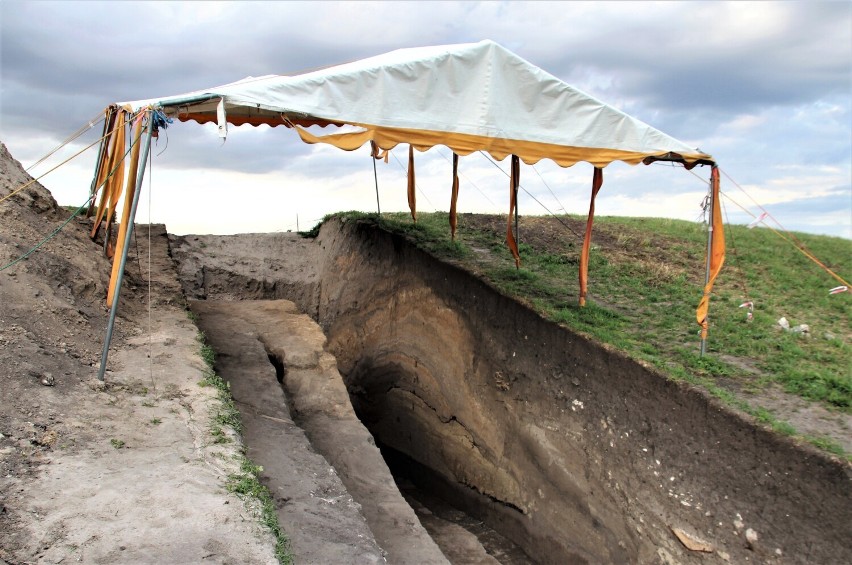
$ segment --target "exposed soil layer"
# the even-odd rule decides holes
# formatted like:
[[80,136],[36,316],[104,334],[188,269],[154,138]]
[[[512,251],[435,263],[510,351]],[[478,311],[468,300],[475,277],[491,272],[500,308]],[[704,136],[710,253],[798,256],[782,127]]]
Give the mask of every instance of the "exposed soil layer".
[[[279,300],[242,302],[193,301],[190,305],[202,330],[217,352],[216,371],[229,384],[243,417],[245,439],[251,459],[264,467],[263,477],[276,497],[279,516],[302,563],[384,563],[384,552],[391,563],[439,564],[448,563],[400,494],[370,434],[356,418],[332,356],[324,350],[325,336],[313,320],[297,311],[293,302]],[[303,469],[307,453],[298,459],[286,452],[290,442],[283,434],[307,435],[316,452],[312,457],[325,463],[322,475],[312,479]],[[293,512],[294,507],[310,505],[313,513]],[[308,488],[297,483],[313,482]]]
[[[265,247],[312,257],[313,274],[274,271],[266,262],[243,261],[246,245],[256,248],[267,238],[253,234],[248,244],[239,238],[172,238],[172,248],[184,274],[203,266],[203,278],[183,277],[187,295],[217,299],[289,297],[321,324],[357,412],[379,441],[431,470],[451,495],[541,563],[654,563],[743,562],[827,563],[852,561],[852,494],[849,465],[759,427],[695,389],[671,381],[609,349],[551,323],[457,267],[439,262],[397,237],[366,223],[333,221],[325,225],[316,241],[276,234]],[[686,549],[701,545],[713,547],[710,553]]]
[[[100,245],[89,240],[90,221],[73,220],[52,240],[27,259],[0,273],[0,563],[273,563],[274,540],[248,515],[240,499],[224,490],[226,475],[239,470],[234,459],[238,445],[213,445],[207,423],[215,404],[212,391],[198,386],[204,365],[198,353],[196,330],[184,311],[180,287],[170,258],[164,225],[142,230],[137,248],[143,257],[152,248],[151,271],[135,257],[129,266],[105,384],[95,380],[106,321],[105,294],[109,265]],[[35,184],[0,203],[0,265],[6,265],[61,225],[68,217],[42,186]],[[0,198],[31,179],[0,143]],[[145,279],[152,281],[150,294]]]
[[491,528],[483,521],[460,509],[461,504],[458,499],[446,495],[443,479],[424,466],[391,448],[380,446],[381,452],[393,474],[398,487],[426,529],[452,563],[475,565],[524,565],[530,562],[530,557],[517,545]]

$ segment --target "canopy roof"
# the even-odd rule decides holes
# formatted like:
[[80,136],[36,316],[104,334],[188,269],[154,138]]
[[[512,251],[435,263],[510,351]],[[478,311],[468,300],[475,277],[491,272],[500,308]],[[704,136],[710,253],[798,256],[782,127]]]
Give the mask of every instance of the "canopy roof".
[[[477,43],[402,49],[366,59],[291,76],[267,75],[179,95],[119,103],[133,112],[147,106],[161,107],[166,114],[184,121],[218,122],[222,131],[225,123],[295,127],[304,141],[328,143],[351,151],[372,140],[384,150],[404,142],[423,150],[443,144],[462,156],[481,149],[500,160],[513,153],[530,165],[546,157],[565,167],[584,160],[600,168],[616,160],[632,164],[657,160],[679,161],[688,166],[713,163],[712,157],[576,89],[490,40]],[[357,131],[316,136],[301,126],[354,125]]]

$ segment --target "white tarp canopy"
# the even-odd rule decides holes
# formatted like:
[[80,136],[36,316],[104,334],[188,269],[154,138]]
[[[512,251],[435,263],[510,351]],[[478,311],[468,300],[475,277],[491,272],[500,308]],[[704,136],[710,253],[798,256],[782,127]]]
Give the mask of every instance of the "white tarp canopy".
[[[126,198],[116,245],[123,253],[115,255],[108,294],[112,307],[99,376],[103,375],[133,223],[151,138],[163,124],[163,116],[201,123],[217,122],[220,136],[227,136],[227,123],[293,127],[306,143],[327,143],[351,151],[371,142],[374,158],[380,158],[379,149],[389,150],[401,143],[409,145],[408,194],[412,216],[416,219],[414,164],[414,148],[423,151],[440,144],[454,151],[450,225],[455,235],[458,188],[458,156],[484,150],[499,161],[512,154],[507,240],[517,265],[521,264],[512,224],[519,186],[520,159],[530,165],[547,158],[566,168],[584,160],[594,166],[591,201],[579,266],[580,304],[585,304],[588,262],[595,198],[603,182],[603,167],[615,161],[636,164],[664,160],[682,163],[687,169],[699,164],[713,165],[711,202],[719,200],[718,170],[712,157],[563,82],[490,40],[477,43],[404,49],[357,61],[294,75],[267,75],[179,95],[112,104],[106,109],[104,135],[92,188],[92,207],[98,190],[103,189],[91,235],[93,240],[104,222],[107,234],[122,193]],[[707,329],[707,306],[714,279],[724,260],[724,234],[719,211],[714,206],[712,240],[708,247],[708,280],[696,320],[702,325],[702,349]],[[133,146],[129,173],[124,180],[126,130],[132,125]],[[339,133],[317,135],[305,129],[310,126],[348,126]],[[143,124],[141,110],[148,115],[144,154],[139,154]]]
[[[688,166],[713,163],[712,157],[571,86],[490,40],[477,43],[402,49],[366,59],[291,76],[267,75],[184,94],[117,104],[134,112],[146,107],[161,108],[170,118],[218,123],[223,136],[229,123],[294,127],[307,143],[325,142],[352,151],[373,140],[381,149],[390,149],[403,142],[423,151],[435,145],[445,145],[461,156],[481,149],[500,160],[513,153],[530,165],[546,157],[565,167],[584,160],[600,168],[616,160],[632,164],[657,160],[679,161]],[[355,125],[355,131],[317,136],[303,129],[311,125]]]

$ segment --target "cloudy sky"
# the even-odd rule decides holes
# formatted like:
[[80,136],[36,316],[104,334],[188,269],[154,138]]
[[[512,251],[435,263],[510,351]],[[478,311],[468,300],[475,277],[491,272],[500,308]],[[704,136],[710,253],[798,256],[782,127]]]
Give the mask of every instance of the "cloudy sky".
[[[165,96],[230,82],[250,75],[283,74],[349,61],[404,47],[494,40],[566,82],[715,157],[723,169],[744,191],[722,176],[729,221],[747,224],[760,204],[787,229],[852,237],[852,2],[380,2],[238,2],[24,2],[0,1],[0,140],[27,167],[95,117],[111,102]],[[137,220],[165,222],[174,233],[229,233],[285,230],[309,227],[328,212],[351,209],[375,211],[376,195],[369,149],[348,153],[324,146],[307,146],[285,128],[232,127],[224,145],[212,126],[177,122],[157,141]],[[679,167],[613,165],[607,168],[596,208],[599,215],[632,215],[699,220],[706,182]],[[586,163],[565,169],[545,161],[522,170],[521,214],[587,211],[591,169]],[[506,176],[479,154],[462,158],[460,212],[503,212],[508,208]],[[446,148],[417,155],[419,210],[448,210],[450,165]],[[87,197],[96,155],[92,149],[42,180],[62,204],[81,204]],[[388,164],[377,163],[382,211],[405,210],[405,149],[397,149]],[[31,170],[37,176],[100,136],[98,125],[47,163]]]

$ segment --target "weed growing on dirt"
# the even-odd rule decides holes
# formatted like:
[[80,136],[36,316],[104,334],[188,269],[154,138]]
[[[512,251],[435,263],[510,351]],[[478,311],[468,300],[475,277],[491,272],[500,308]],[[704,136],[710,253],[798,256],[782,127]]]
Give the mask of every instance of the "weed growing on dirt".
[[841,446],[831,439],[822,437],[805,436],[805,440],[819,448],[843,458],[847,458],[847,461],[852,461],[852,457],[849,456]]
[[210,433],[213,438],[213,443],[218,445],[232,443],[233,441],[231,437],[220,427],[211,423]]
[[149,422],[154,425],[158,425],[162,423],[162,420],[158,418],[154,418]]
[[[407,214],[345,214],[344,218],[376,223],[444,260],[461,264],[501,292],[531,306],[546,318],[586,334],[654,367],[673,379],[688,380],[784,434],[796,433],[787,425],[735,402],[725,385],[735,382],[735,388],[756,391],[775,382],[787,391],[841,412],[852,413],[852,350],[847,322],[852,316],[852,302],[847,295],[828,296],[827,288],[837,283],[770,230],[728,226],[727,233],[736,241],[736,255],[731,249],[711,301],[708,355],[698,356],[698,330],[694,312],[702,293],[706,228],[700,224],[668,219],[597,217],[589,266],[589,294],[586,308],[577,307],[579,288],[577,273],[585,218],[568,216],[552,218],[521,217],[520,234],[521,269],[517,269],[505,244],[506,216],[460,216],[456,242],[450,241],[447,213],[419,214],[416,226]],[[840,238],[795,234],[818,257],[833,259],[828,266],[841,274],[850,270],[849,242]],[[781,330],[775,322],[783,315],[794,325],[805,323],[811,327],[807,336]],[[755,302],[753,321],[747,321],[743,302]],[[825,441],[816,439],[813,443],[825,449]]]
[[214,443],[229,443],[231,440],[223,430],[223,426],[231,428],[238,434],[242,432],[242,426],[239,412],[234,403],[230,390],[230,385],[224,381],[215,373],[211,371],[207,371],[204,378],[199,382],[199,386],[211,386],[217,389],[217,398],[219,401],[219,406],[215,411],[212,417],[211,424],[211,433],[214,437]]
[[208,342],[203,332],[199,330],[196,336],[196,340],[200,343],[201,348],[200,353],[203,360],[210,372],[213,372],[215,360],[215,352]]
[[243,455],[239,455],[240,472],[229,475],[227,485],[228,491],[257,502],[259,506],[256,510],[262,523],[266,526],[276,539],[275,555],[281,565],[289,565],[293,563],[293,558],[288,537],[281,529],[273,499],[268,489],[260,483],[259,475],[263,468],[254,464]]
[[113,448],[118,449],[124,448],[126,444],[123,440],[112,438],[110,442]]
[[[281,565],[292,565],[293,558],[288,537],[281,529],[273,500],[267,488],[260,483],[259,476],[262,468],[252,463],[244,454],[239,454],[240,472],[228,476],[226,487],[228,491],[240,495],[249,507],[253,506],[252,501],[256,501],[258,516],[261,522],[272,534],[276,540],[275,555]],[[240,414],[234,402],[229,383],[225,382],[214,370],[215,351],[209,344],[204,333],[199,330],[196,338],[200,344],[200,354],[206,365],[203,378],[198,384],[203,387],[212,386],[217,390],[218,405],[211,417],[210,431],[214,444],[232,443],[233,439],[225,430],[229,429],[238,435],[242,432],[242,423]]]

